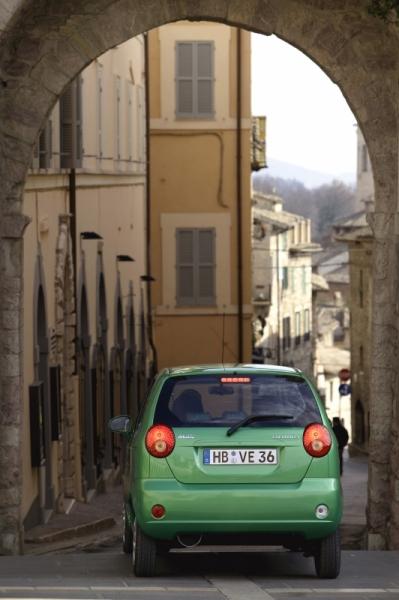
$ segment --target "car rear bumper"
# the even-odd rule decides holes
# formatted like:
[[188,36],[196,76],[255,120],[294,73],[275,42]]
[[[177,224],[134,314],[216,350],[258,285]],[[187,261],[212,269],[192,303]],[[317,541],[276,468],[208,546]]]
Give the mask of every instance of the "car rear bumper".
[[[213,534],[233,533],[254,534],[258,533],[277,534],[295,534],[307,540],[325,537],[337,529],[342,515],[342,498],[340,480],[333,478],[306,478],[297,484],[233,485],[188,485],[167,479],[144,479],[135,481],[135,489],[132,496],[134,512],[140,526],[147,535],[159,539],[170,540],[181,534],[190,533]],[[167,511],[162,519],[155,519],[150,512],[154,504],[162,504]],[[329,507],[328,517],[322,521],[315,516],[315,508],[323,503]]]

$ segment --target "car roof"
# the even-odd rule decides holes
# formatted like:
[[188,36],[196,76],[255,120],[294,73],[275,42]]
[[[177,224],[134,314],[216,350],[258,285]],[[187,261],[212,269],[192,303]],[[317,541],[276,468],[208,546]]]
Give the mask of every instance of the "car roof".
[[265,364],[242,364],[237,363],[233,364],[219,364],[197,365],[190,365],[178,366],[164,369],[161,374],[167,376],[184,375],[191,374],[195,375],[204,374],[246,374],[251,373],[262,374],[271,373],[299,375],[303,375],[299,369],[284,366]]

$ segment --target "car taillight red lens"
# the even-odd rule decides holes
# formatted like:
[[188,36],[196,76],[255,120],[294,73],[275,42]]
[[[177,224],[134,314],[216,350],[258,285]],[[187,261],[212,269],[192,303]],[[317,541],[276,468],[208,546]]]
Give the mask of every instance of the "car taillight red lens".
[[175,446],[175,436],[173,430],[169,427],[165,425],[154,425],[147,432],[145,440],[145,444],[148,452],[153,456],[159,458],[163,458],[171,454]]
[[330,433],[326,427],[317,423],[312,423],[306,427],[303,436],[303,444],[307,453],[314,457],[324,457],[329,451],[332,444]]

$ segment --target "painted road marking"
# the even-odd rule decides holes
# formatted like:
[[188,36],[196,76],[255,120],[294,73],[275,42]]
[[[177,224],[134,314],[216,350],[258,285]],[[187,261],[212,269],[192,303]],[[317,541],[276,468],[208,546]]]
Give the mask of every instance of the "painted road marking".
[[[272,595],[308,594],[332,594],[336,595],[361,594],[399,594],[399,588],[296,588],[292,587],[262,588],[250,580],[242,577],[232,577],[226,578],[214,576],[206,579],[215,587],[187,586],[131,586],[127,584],[120,586],[0,586],[0,594],[21,592],[25,593],[48,592],[92,592],[96,593],[103,592],[128,592],[133,596],[134,592],[163,593],[186,593],[191,592],[208,594],[221,593],[229,600],[275,600]],[[1,596],[1,600],[27,600],[31,595],[25,594],[21,598]],[[34,600],[70,600],[70,597],[48,598],[41,598],[35,597]]]
[[211,583],[229,600],[273,600],[273,598],[270,594],[248,579],[241,577],[230,577],[228,578],[207,576],[206,579]]

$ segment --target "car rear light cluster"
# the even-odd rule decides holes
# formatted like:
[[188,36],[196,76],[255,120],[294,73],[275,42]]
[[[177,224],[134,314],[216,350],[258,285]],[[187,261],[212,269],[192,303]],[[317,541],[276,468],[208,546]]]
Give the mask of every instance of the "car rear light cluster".
[[147,451],[153,456],[157,458],[164,458],[171,454],[175,446],[175,436],[173,431],[170,427],[160,424],[151,427],[146,434],[145,443]]
[[303,435],[303,444],[305,449],[308,454],[314,457],[323,457],[329,452],[332,442],[330,434],[328,430],[325,426],[318,423],[312,423],[307,426]]

